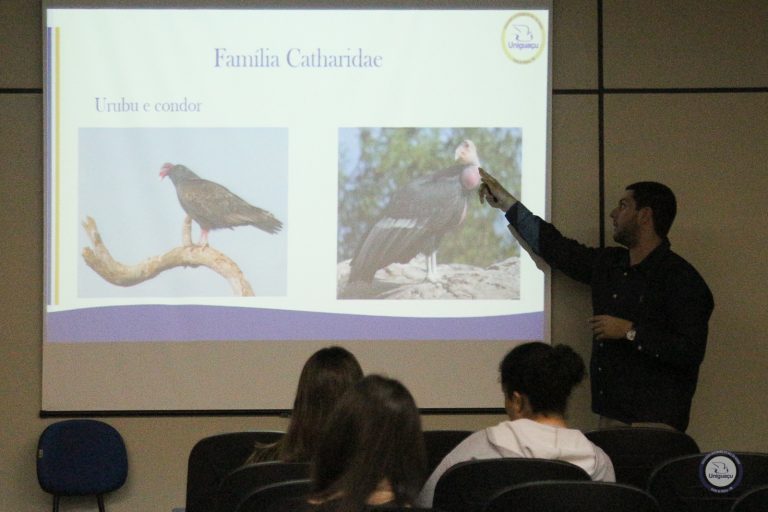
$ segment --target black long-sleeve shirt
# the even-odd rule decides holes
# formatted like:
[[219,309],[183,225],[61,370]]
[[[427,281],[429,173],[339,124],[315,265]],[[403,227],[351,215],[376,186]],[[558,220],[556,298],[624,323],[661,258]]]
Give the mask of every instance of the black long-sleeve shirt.
[[592,408],[595,413],[627,423],[644,422],[665,423],[685,432],[688,425],[692,400],[697,384],[699,368],[705,353],[709,321],[714,305],[712,294],[703,279],[693,266],[671,250],[669,241],[665,240],[639,264],[630,267],[628,250],[620,247],[591,248],[563,236],[555,227],[536,216],[518,201],[506,214],[506,218],[534,252],[554,268],[579,281],[591,285],[594,315],[613,315],[633,322],[636,333],[635,340],[594,340],[590,368]]

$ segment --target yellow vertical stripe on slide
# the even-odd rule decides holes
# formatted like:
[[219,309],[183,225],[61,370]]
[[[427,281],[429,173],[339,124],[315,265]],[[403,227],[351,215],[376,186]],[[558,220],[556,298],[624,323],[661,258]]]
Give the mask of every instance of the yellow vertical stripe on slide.
[[54,84],[55,104],[54,121],[55,143],[54,167],[55,185],[55,212],[54,216],[55,220],[54,233],[55,244],[54,251],[54,305],[59,305],[60,267],[60,176],[60,67],[60,27],[55,27],[55,59]]

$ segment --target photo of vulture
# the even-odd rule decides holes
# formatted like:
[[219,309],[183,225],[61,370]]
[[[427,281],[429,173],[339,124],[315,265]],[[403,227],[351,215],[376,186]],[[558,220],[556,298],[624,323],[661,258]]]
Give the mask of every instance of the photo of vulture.
[[[80,298],[189,299],[198,300],[228,298],[240,295],[232,283],[246,280],[256,297],[283,297],[287,294],[288,256],[287,222],[289,190],[288,183],[289,129],[282,127],[201,127],[191,128],[163,127],[105,127],[83,128],[79,131],[77,186],[76,195],[79,221],[77,287]],[[104,247],[121,268],[117,274],[144,279],[129,285],[115,284],[115,277],[106,278],[87,263],[82,253],[89,248],[96,248],[84,222],[93,218]],[[220,273],[226,266],[228,275]]]
[[362,241],[350,264],[349,284],[359,281],[371,282],[378,270],[392,263],[406,263],[420,253],[427,256],[427,281],[438,281],[436,255],[439,244],[446,233],[460,226],[465,219],[470,195],[481,184],[478,168],[480,164],[475,144],[469,139],[463,141],[456,147],[454,155],[455,164],[414,180],[395,192],[380,218],[373,226]]
[[270,234],[277,234],[282,228],[282,222],[271,213],[261,208],[252,205],[220,184],[201,178],[187,167],[180,164],[165,163],[158,174],[162,179],[169,177],[175,188],[180,205],[190,218],[198,224],[201,230],[200,246],[208,246],[208,231],[227,228],[232,229],[239,226],[253,226]]

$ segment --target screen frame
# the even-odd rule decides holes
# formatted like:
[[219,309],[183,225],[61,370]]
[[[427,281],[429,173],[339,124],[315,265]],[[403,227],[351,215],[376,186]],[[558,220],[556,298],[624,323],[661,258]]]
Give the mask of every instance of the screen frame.
[[[224,1],[212,3],[201,0],[164,2],[138,1],[125,0],[121,1],[83,1],[43,0],[43,25],[44,41],[47,22],[46,13],[49,8],[75,8],[126,9],[146,8],[177,9],[213,8],[218,9],[381,9],[414,9],[419,10],[442,9],[468,9],[466,2],[455,1],[423,2],[416,6],[406,1],[381,2],[357,1],[322,1],[318,2],[304,1],[282,1],[263,3],[252,1]],[[75,416],[203,416],[284,415],[289,413],[290,409],[280,407],[248,409],[213,408],[199,409],[109,409],[79,410],[46,408],[44,401],[40,411],[41,417]],[[551,201],[552,74],[553,9],[551,0],[525,0],[521,1],[482,1],[472,6],[471,10],[494,9],[516,9],[537,8],[549,10],[548,22],[547,81],[547,114],[546,191],[545,218],[550,219]],[[502,407],[451,407],[420,407],[422,414],[498,414],[504,412]],[[541,266],[544,276],[544,342],[551,343],[551,274],[548,267]],[[49,127],[45,126],[44,133],[45,139],[44,146],[46,153],[49,147]],[[332,343],[348,347],[354,352],[356,343]],[[44,265],[48,266],[49,248],[46,241]],[[49,96],[46,90],[44,96],[44,109],[48,111]],[[45,233],[47,238],[49,217],[47,211],[45,215]],[[308,345],[327,346],[327,342],[319,340]],[[44,306],[48,303],[48,290],[44,290]],[[48,57],[44,46],[44,64],[48,66]]]

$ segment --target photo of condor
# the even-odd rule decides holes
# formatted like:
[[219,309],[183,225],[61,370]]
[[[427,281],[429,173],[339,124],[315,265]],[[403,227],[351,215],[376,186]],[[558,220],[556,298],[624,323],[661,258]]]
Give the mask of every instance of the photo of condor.
[[519,274],[516,248],[505,243],[494,229],[494,220],[478,207],[477,192],[480,183],[479,168],[486,147],[493,151],[493,156],[482,164],[519,177],[520,129],[502,129],[360,128],[342,130],[340,135],[339,240],[337,275],[337,295],[339,299],[435,299],[516,298],[519,294]]
[[423,177],[417,178],[395,192],[380,218],[364,238],[350,264],[349,284],[361,281],[371,283],[377,270],[393,263],[406,263],[419,254],[426,255],[426,280],[437,282],[437,249],[445,233],[462,225],[466,216],[469,195],[480,185],[479,162],[476,146],[471,140],[463,140],[455,150],[455,164]]
[[165,163],[162,167],[159,175],[161,179],[169,177],[174,186],[181,206],[188,216],[198,224],[201,230],[200,246],[208,246],[208,233],[212,230],[228,228],[232,229],[239,226],[253,226],[270,234],[275,234],[281,230],[282,224],[272,213],[250,204],[220,184],[201,178],[184,165]]

